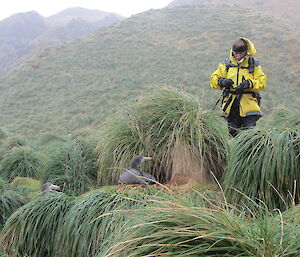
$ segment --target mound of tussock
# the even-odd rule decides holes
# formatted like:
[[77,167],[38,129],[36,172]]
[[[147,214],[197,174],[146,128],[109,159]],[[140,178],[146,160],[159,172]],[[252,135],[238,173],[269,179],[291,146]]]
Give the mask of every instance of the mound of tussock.
[[43,161],[43,157],[37,152],[29,146],[21,146],[17,147],[14,147],[6,153],[0,163],[0,176],[1,176],[9,180],[13,180],[16,176],[23,177],[29,177],[38,179],[41,178],[41,165]]
[[273,214],[266,211],[256,216],[253,212],[249,216],[243,211],[238,210],[233,206],[223,203],[216,204],[212,199],[204,197],[202,201],[192,202],[182,199],[177,199],[162,201],[155,201],[147,208],[137,213],[135,220],[125,226],[122,231],[122,238],[117,238],[112,244],[110,248],[103,252],[98,254],[97,257],[110,257],[114,256],[123,257],[137,256],[141,257],[152,256],[167,256],[171,257],[178,256],[216,256],[220,257],[225,256],[258,256],[262,257],[267,256],[299,256],[300,248],[299,242],[300,236],[300,229],[288,220],[281,217],[283,215]]
[[95,191],[88,194],[79,199],[66,215],[64,224],[61,229],[60,240],[58,247],[56,256],[67,257],[84,257],[95,256],[96,253],[107,247],[110,242],[111,238],[115,238],[121,232],[122,228],[127,222],[127,220],[132,218],[133,213],[138,209],[143,208],[147,205],[151,194],[157,193],[158,191],[145,188],[134,188],[128,189],[124,188],[123,190],[115,190]]
[[20,195],[16,192],[13,191],[12,188],[7,182],[0,178],[0,230],[1,230],[4,224],[11,215],[14,212],[20,207],[26,203],[26,199]]
[[113,118],[103,128],[100,141],[98,145],[99,157],[99,164],[100,168],[98,176],[100,184],[110,184],[117,183],[119,174],[128,166],[130,160],[134,155],[142,153],[146,156],[150,156],[155,159],[144,170],[152,174],[162,183],[169,181],[173,174],[182,174],[193,178],[200,183],[206,183],[211,180],[211,173],[220,178],[226,163],[228,134],[225,126],[214,113],[203,110],[200,103],[192,97],[187,95],[181,91],[171,88],[157,88],[157,89],[145,95],[129,108],[126,116]]
[[69,197],[62,193],[51,193],[46,195],[36,198],[17,210],[16,212],[12,214],[5,224],[3,231],[3,245],[6,253],[11,257],[18,257],[22,256],[39,257],[43,256],[48,257],[53,256],[53,247],[57,244],[61,244],[57,239],[58,228],[60,229],[66,213],[70,208],[73,202]]
[[16,191],[21,195],[28,199],[31,199],[38,195],[40,193],[42,184],[41,180],[38,180],[27,177],[16,177],[11,183],[11,185],[15,191]]
[[223,184],[226,190],[227,197],[230,201],[239,203],[241,200],[246,199],[245,195],[256,201],[262,200],[270,209],[276,208],[285,209],[295,202],[299,202],[300,196],[300,188],[298,184],[300,180],[300,164],[299,160],[300,148],[300,130],[285,130],[269,128],[256,128],[241,133],[232,143],[230,155],[227,169],[225,173]]
[[45,168],[43,181],[47,182],[51,182],[59,186],[63,192],[73,195],[79,195],[87,192],[90,188],[94,187],[97,181],[97,157],[94,151],[94,146],[90,144],[86,141],[82,139],[78,138],[70,142],[67,142],[61,146],[59,150],[54,152],[53,156],[49,158]]
[[300,129],[300,112],[297,110],[291,111],[287,109],[281,108],[282,109],[277,109],[273,111],[271,115],[268,118],[266,124],[271,127],[275,127],[283,129]]

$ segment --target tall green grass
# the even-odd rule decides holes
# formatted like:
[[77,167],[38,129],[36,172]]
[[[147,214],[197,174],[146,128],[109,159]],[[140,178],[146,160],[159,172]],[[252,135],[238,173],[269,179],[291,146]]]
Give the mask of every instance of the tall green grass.
[[5,138],[4,143],[4,144],[6,151],[8,151],[15,147],[25,146],[29,144],[27,142],[24,138],[16,136],[13,136]]
[[119,238],[112,242],[112,246],[106,251],[98,254],[97,257],[110,257],[114,256],[123,257],[140,256],[138,257],[155,256],[208,256],[212,257],[233,256],[273,257],[278,256],[287,256],[294,257],[299,256],[300,252],[300,245],[299,245],[300,233],[299,227],[283,217],[281,213],[277,214],[271,213],[266,210],[260,209],[256,206],[258,214],[253,211],[249,216],[249,210],[239,210],[225,202],[216,203],[214,200],[200,194],[198,202],[191,202],[181,198],[177,199],[162,201],[155,201],[149,206],[136,214],[136,219],[123,228],[122,232],[123,238]]
[[13,189],[7,182],[0,178],[0,232],[4,224],[14,211],[15,211],[20,207],[26,203],[26,199],[16,192]]
[[172,88],[165,87],[163,88],[157,88],[142,97],[135,103],[129,106],[126,114],[122,117],[114,118],[104,125],[98,146],[99,156],[99,170],[98,179],[101,184],[110,184],[117,183],[119,174],[127,167],[131,158],[135,155],[140,153],[153,157],[155,160],[144,169],[152,174],[161,182],[165,182],[169,180],[173,174],[178,173],[189,176],[201,183],[206,183],[212,180],[211,173],[220,178],[226,165],[228,133],[224,125],[214,113],[203,110],[198,100],[190,96],[179,90]]
[[116,238],[120,228],[125,225],[128,219],[134,218],[133,213],[138,209],[143,208],[147,205],[152,194],[157,194],[158,190],[151,190],[151,188],[127,188],[119,190],[113,189],[102,191],[95,191],[88,194],[79,199],[66,215],[64,223],[61,229],[60,243],[57,247],[59,252],[54,256],[61,257],[86,257],[95,256],[96,253],[106,248],[112,238]]
[[54,246],[61,243],[57,239],[58,228],[60,229],[66,213],[72,204],[72,199],[63,193],[52,193],[37,198],[31,201],[13,213],[7,221],[3,229],[3,245],[6,252],[10,257],[22,257],[26,256],[35,257],[42,257],[40,256],[48,257],[53,256]]
[[0,236],[0,257],[7,257],[9,256],[5,255],[3,250],[1,246],[1,234]]
[[241,133],[232,143],[228,166],[225,174],[223,183],[227,196],[230,201],[239,203],[244,198],[244,194],[255,201],[263,201],[270,209],[277,208],[284,209],[299,202],[300,196],[300,189],[299,185],[300,177],[300,164],[299,160],[300,148],[300,130],[285,130],[273,128],[256,128]]
[[66,142],[66,138],[62,136],[60,136],[56,134],[49,133],[45,133],[39,137],[38,144],[43,146],[44,145],[49,145],[50,143],[57,142]]
[[25,198],[29,200],[32,199],[36,196],[41,192],[42,181],[26,177],[16,177],[11,183],[13,189]]
[[7,136],[7,132],[4,128],[0,128],[0,143],[2,143],[2,142],[6,137],[7,139],[8,134]]
[[94,146],[83,139],[78,138],[72,141],[67,142],[61,146],[59,150],[54,152],[53,156],[49,158],[48,162],[45,166],[44,176],[43,180],[46,182],[51,182],[61,187],[62,191],[68,194],[74,195],[78,195],[82,194],[86,192],[95,186],[97,181],[97,156],[94,150]]
[[43,156],[29,146],[20,146],[18,147],[14,147],[4,155],[3,159],[0,162],[0,176],[1,176],[9,180],[13,180],[14,178],[18,176],[22,177],[41,178],[41,166],[43,162]]
[[293,110],[293,111],[283,108],[279,109],[277,109],[272,112],[268,117],[266,123],[268,126],[275,127],[279,127],[283,129],[296,129],[296,128],[300,129],[300,111],[298,110]]

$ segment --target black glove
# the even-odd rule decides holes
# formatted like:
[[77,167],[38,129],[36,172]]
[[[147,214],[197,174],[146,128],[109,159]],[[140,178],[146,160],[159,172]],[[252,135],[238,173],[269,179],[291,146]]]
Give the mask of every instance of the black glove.
[[222,88],[230,89],[230,87],[234,82],[230,79],[226,78],[222,78],[222,77],[218,79],[218,85]]
[[235,89],[236,93],[240,93],[245,90],[250,88],[250,80],[245,80],[239,84]]

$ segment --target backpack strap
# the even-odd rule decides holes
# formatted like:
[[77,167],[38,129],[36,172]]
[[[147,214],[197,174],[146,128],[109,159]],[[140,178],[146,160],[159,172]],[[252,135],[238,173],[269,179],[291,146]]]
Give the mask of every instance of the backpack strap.
[[[259,61],[254,58],[255,57],[249,56],[248,63],[248,67],[239,67],[241,68],[247,68],[249,71],[249,73],[254,73],[254,68],[258,66],[259,65]],[[221,62],[221,64],[225,64],[226,68],[226,72],[228,72],[229,68],[234,67],[238,67],[237,65],[232,64],[231,60],[229,59],[225,59],[225,60]]]
[[230,59],[226,59],[222,61],[221,64],[225,64],[226,68],[226,72],[228,72],[229,68],[234,67],[239,67],[236,65],[232,64],[231,60]]
[[254,68],[258,66],[259,65],[259,61],[254,58],[255,57],[250,56],[248,60],[248,65],[249,73],[254,73]]

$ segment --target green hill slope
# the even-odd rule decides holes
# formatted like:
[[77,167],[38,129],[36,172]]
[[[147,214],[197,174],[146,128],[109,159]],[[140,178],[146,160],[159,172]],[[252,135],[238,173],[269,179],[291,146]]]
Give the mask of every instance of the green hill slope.
[[231,12],[235,15],[236,11],[240,11],[239,10],[238,6],[243,6],[241,7],[247,8],[246,12],[251,12],[254,10],[264,13],[266,15],[276,17],[280,19],[284,22],[290,24],[295,29],[299,32],[300,24],[300,18],[299,14],[300,6],[300,1],[290,0],[283,0],[285,1],[279,0],[225,0],[227,1],[221,0],[174,0],[166,7],[172,7],[188,5],[218,5],[226,3],[228,5],[232,5],[235,10]]
[[134,100],[136,96],[150,87],[165,84],[183,87],[189,92],[200,96],[209,107],[213,105],[220,92],[209,88],[210,75],[215,69],[218,63],[228,56],[232,41],[238,36],[246,36],[254,42],[258,50],[257,56],[269,77],[267,90],[263,94],[263,109],[267,111],[278,105],[292,108],[299,105],[299,84],[300,66],[299,37],[290,30],[271,18],[252,13],[242,12],[232,15],[232,7],[227,6],[217,7],[199,7],[182,7],[151,11],[134,16],[118,24],[100,30],[86,38],[46,50],[19,69],[0,81],[0,98],[1,126],[12,132],[30,135],[47,131],[65,133],[87,126],[98,126],[106,117],[125,107],[119,104],[125,101]]

